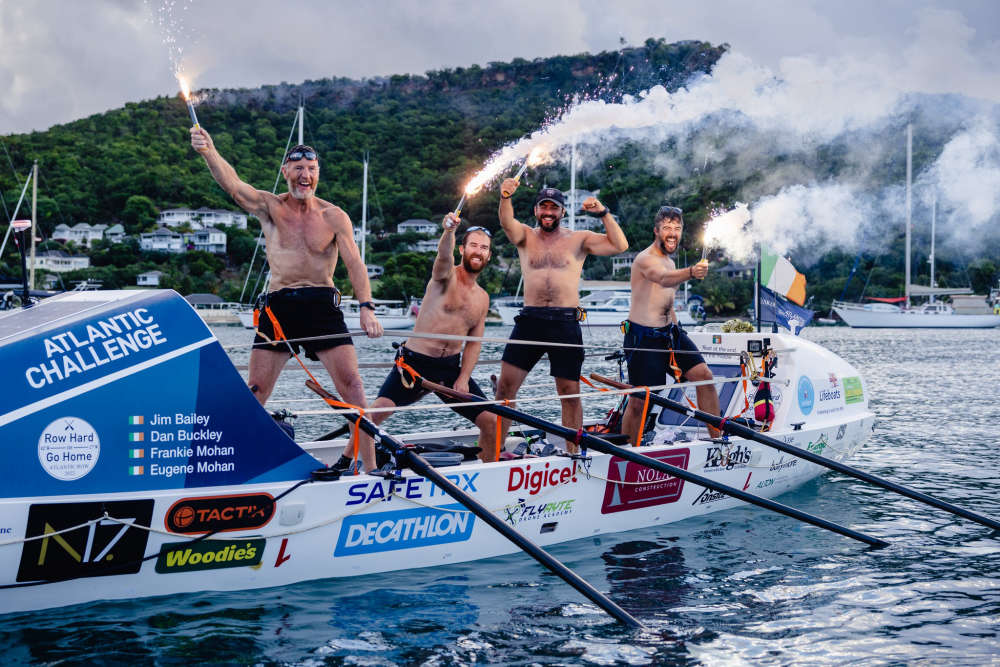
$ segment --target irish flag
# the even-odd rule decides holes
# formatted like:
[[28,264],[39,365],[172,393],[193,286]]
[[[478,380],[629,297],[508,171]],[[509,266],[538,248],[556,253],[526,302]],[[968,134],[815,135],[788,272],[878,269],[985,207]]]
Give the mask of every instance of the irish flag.
[[797,271],[790,261],[782,257],[765,245],[761,243],[761,284],[773,291],[783,295],[791,301],[801,306],[805,301],[806,295],[805,291],[806,283],[805,276]]

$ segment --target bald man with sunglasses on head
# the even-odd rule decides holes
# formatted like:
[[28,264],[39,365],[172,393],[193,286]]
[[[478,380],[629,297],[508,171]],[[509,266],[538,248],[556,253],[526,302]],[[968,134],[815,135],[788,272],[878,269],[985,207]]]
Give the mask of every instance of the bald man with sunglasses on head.
[[[295,146],[286,154],[281,170],[289,191],[279,195],[256,189],[240,179],[233,167],[221,157],[208,133],[201,126],[190,129],[192,147],[202,155],[213,177],[242,209],[259,219],[266,242],[266,254],[270,269],[270,290],[259,309],[259,326],[250,358],[248,383],[261,404],[265,404],[290,356],[289,345],[296,350],[303,346],[308,357],[319,360],[328,371],[337,391],[349,403],[366,407],[364,392],[353,343],[349,336],[321,337],[348,333],[332,276],[339,256],[344,262],[356,297],[361,305],[361,328],[373,339],[384,332],[374,313],[367,271],[354,240],[352,222],[342,209],[315,196],[320,170],[317,152],[309,146]],[[374,448],[370,438],[361,437],[360,454],[366,470],[375,468]],[[277,342],[272,315],[287,339],[322,337],[302,344]]]
[[[456,229],[461,221],[450,212],[443,220],[443,229],[430,280],[427,285],[414,328],[414,333],[482,337],[489,305],[489,295],[477,282],[478,275],[485,267],[491,256],[491,233],[483,227],[475,226],[466,229],[459,247],[460,262],[455,265]],[[431,381],[446,385],[460,391],[486,397],[471,376],[481,351],[481,342],[442,339],[415,337],[406,340],[399,349],[398,357],[420,375]],[[408,387],[411,379],[405,370],[393,369],[386,378],[372,407],[377,408],[403,406],[414,403],[429,392],[416,386]],[[498,453],[495,447],[496,421],[492,414],[474,406],[452,408],[456,412],[476,424],[480,429],[479,446],[483,449],[479,457],[485,462],[496,461]],[[391,416],[392,412],[374,412],[370,415],[377,424]]]

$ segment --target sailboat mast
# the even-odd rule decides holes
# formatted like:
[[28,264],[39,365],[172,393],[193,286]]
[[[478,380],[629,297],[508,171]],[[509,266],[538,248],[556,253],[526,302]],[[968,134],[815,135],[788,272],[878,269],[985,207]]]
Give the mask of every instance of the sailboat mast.
[[572,144],[571,157],[570,190],[569,205],[569,227],[570,231],[575,231],[575,223],[577,206],[576,199],[576,161],[577,157],[575,137]]
[[298,108],[298,145],[304,145],[304,107],[300,99],[300,104]]
[[912,124],[907,124],[907,131],[906,158],[906,183],[905,206],[906,206],[905,229],[905,280],[904,284],[905,296],[905,307],[910,308],[911,257],[911,190],[912,168]]
[[[936,189],[933,193],[931,228],[931,243],[929,259],[930,269],[930,281],[929,285],[932,289],[936,286],[935,281],[935,247],[936,225],[936,214],[937,196]],[[930,302],[934,304],[935,298],[933,292],[930,296]]]
[[35,289],[35,263],[36,251],[37,205],[38,164],[36,159],[33,165],[32,190],[32,218],[31,235],[30,258],[30,276],[29,281],[31,289]]
[[360,247],[360,252],[363,264],[366,260],[367,211],[368,187],[368,166],[369,164],[368,153],[366,152],[363,159],[363,181],[362,204],[361,234]]

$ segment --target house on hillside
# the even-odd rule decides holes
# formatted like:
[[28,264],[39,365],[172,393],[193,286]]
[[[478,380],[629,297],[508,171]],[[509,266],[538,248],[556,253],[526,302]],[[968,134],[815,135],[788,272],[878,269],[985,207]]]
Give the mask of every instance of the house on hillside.
[[139,245],[141,250],[149,252],[153,252],[184,253],[186,249],[182,235],[165,228],[161,228],[153,232],[140,234],[140,240]]
[[195,250],[199,250],[215,254],[225,254],[226,250],[227,237],[225,233],[215,228],[208,228],[198,231],[184,234],[184,241],[188,249]]
[[439,226],[429,220],[423,219],[409,219],[397,225],[397,234],[411,233],[426,234],[437,234],[439,230]]
[[755,266],[751,264],[744,264],[737,262],[732,262],[719,268],[718,273],[729,279],[752,279],[755,271]]
[[612,257],[612,276],[621,270],[630,270],[638,253],[636,252],[626,252]]
[[79,223],[71,227],[65,224],[58,225],[54,230],[51,239],[66,243],[71,241],[80,246],[89,246],[92,242],[101,240],[109,226],[103,224],[93,225],[86,223]]
[[34,265],[36,269],[42,269],[54,272],[66,272],[90,267],[90,258],[84,255],[72,256],[60,250],[50,250],[36,253]]
[[138,274],[136,282],[137,286],[150,287],[158,287],[160,283],[160,279],[163,275],[161,271],[155,270]]
[[116,223],[104,231],[104,239],[112,243],[119,243],[123,241],[125,236],[125,232],[122,225]]
[[435,239],[424,239],[408,245],[407,250],[414,252],[437,252],[439,240]]
[[211,227],[221,226],[247,229],[247,216],[243,213],[225,210],[213,209],[203,207],[196,210],[185,208],[168,209],[161,212],[156,220],[158,225],[170,227],[178,227],[186,224],[193,230],[197,231]]

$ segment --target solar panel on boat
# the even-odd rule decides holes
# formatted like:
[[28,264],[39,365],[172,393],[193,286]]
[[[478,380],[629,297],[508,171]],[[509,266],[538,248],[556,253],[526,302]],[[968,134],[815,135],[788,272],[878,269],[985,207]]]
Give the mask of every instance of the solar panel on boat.
[[[715,378],[728,378],[740,376],[740,366],[728,364],[710,364],[709,368]],[[721,409],[729,406],[739,383],[732,382],[724,384],[716,385],[719,392],[719,403]],[[662,409],[656,423],[663,425],[680,425],[688,419],[686,416],[671,410]],[[668,398],[678,402],[685,403],[683,390],[679,388],[670,389]]]
[[23,334],[56,326],[62,322],[88,310],[97,310],[109,304],[136,298],[147,292],[137,290],[69,292],[46,299],[27,309],[12,310],[0,313],[0,344],[9,342]]

